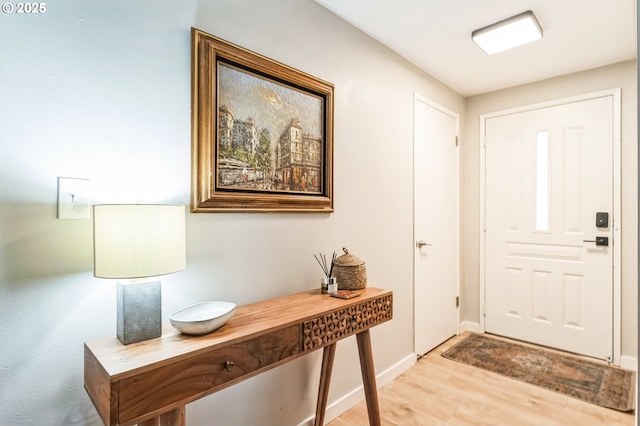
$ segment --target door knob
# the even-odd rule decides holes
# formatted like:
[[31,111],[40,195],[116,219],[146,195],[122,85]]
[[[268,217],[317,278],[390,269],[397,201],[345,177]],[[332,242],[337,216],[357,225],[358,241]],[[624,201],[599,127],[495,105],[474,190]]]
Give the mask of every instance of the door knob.
[[595,246],[608,246],[609,244],[608,237],[595,237],[595,240],[583,240],[583,242],[593,242],[597,245]]
[[416,246],[417,248],[421,248],[425,246],[432,246],[432,244],[424,242],[425,241],[421,240],[416,242]]

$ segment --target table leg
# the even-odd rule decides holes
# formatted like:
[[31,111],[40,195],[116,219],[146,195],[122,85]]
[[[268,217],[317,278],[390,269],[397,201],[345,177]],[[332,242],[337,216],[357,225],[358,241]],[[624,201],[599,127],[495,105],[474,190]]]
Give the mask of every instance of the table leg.
[[332,368],[335,354],[336,345],[334,342],[333,344],[326,346],[323,351],[322,365],[319,388],[315,419],[313,424],[316,426],[322,426],[324,422],[324,418],[327,404],[330,381],[332,372]]
[[186,426],[186,413],[185,406],[182,406],[154,418],[138,424],[138,426]]
[[372,350],[371,346],[369,329],[368,329],[357,334],[357,341],[364,388],[370,426],[381,426],[379,407]]

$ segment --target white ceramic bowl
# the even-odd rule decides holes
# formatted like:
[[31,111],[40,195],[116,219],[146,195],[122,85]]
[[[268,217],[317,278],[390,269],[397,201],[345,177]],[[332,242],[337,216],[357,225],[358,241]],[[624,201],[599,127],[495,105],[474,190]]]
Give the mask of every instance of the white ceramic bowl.
[[185,334],[200,335],[209,333],[219,328],[227,322],[235,313],[236,306],[233,302],[215,301],[208,301],[195,304],[171,314],[169,318],[172,326],[179,331]]

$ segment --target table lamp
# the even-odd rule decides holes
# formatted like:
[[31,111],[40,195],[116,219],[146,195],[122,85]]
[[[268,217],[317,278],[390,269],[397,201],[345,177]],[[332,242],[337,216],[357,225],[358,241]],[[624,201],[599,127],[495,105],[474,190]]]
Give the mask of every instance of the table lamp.
[[120,205],[108,204],[93,206],[94,240],[94,276],[100,278],[118,279],[117,290],[117,338],[125,345],[158,337],[162,335],[161,300],[161,280],[148,278],[176,272],[186,267],[185,206],[179,205],[122,204]]

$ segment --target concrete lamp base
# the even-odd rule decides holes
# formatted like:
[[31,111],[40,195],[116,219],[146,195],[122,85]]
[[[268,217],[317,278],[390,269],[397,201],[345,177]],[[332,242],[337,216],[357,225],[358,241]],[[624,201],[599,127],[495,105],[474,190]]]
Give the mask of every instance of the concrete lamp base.
[[159,337],[162,335],[161,303],[161,281],[119,281],[117,288],[117,337],[120,342],[125,345]]

